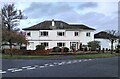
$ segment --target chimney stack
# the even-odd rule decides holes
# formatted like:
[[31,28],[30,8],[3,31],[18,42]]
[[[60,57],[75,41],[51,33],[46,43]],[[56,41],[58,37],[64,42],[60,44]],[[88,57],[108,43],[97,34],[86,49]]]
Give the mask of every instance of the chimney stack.
[[52,21],[52,26],[55,26],[55,23],[53,18]]

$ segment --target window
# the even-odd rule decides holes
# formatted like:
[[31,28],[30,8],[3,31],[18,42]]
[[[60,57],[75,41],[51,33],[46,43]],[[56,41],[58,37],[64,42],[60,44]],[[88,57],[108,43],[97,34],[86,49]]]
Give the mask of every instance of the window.
[[79,32],[74,32],[74,36],[78,36],[79,34]]
[[56,44],[58,45],[56,46],[60,47],[64,47],[65,45],[65,43],[60,42]]
[[31,33],[29,32],[28,31],[27,36],[31,36]]
[[48,32],[47,31],[43,31],[42,33],[41,31],[41,36],[48,36]]
[[57,35],[60,36],[64,36],[64,32],[57,32]]
[[86,35],[88,37],[90,37],[90,32],[87,32]]
[[43,45],[46,47],[48,47],[48,42],[44,42],[40,44]]

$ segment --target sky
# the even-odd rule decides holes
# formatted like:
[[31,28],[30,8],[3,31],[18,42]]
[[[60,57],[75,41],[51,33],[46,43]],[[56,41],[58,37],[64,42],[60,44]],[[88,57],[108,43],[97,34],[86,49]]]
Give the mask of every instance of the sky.
[[23,1],[19,1],[11,0],[11,2],[10,2],[6,0],[4,2],[0,2],[1,5],[0,6],[1,7],[5,4],[7,4],[14,3],[16,8],[22,10],[24,15],[28,17],[29,18],[20,21],[20,25],[18,27],[22,29],[23,28],[29,27],[36,24],[46,20],[53,20],[51,19],[57,20],[61,20],[70,24],[83,24],[96,29],[96,32],[101,31],[110,30],[115,29],[113,30],[118,30],[118,1],[116,0],[99,0],[94,1],[90,0],[83,0],[85,1],[79,0],[75,2],[74,0],[69,0],[64,1],[60,0],[61,1],[55,0],[50,0],[49,2],[45,0],[44,1],[40,0],[35,1],[31,0],[28,2]]

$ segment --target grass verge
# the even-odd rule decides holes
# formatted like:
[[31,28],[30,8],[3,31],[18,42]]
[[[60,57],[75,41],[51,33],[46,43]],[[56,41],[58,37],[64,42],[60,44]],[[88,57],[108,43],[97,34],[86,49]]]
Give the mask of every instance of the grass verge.
[[[12,57],[9,55],[0,55],[0,60],[1,58],[4,59],[54,59],[58,58],[58,55],[49,55],[45,56],[35,55],[13,55]],[[96,58],[105,58],[117,56],[120,56],[120,54],[115,54],[117,53],[112,54],[108,53],[101,53],[97,54],[84,54],[78,55],[74,55],[67,59],[84,59],[93,58],[91,59]],[[59,54],[59,58],[62,58],[63,56],[60,56]],[[68,55],[64,55],[65,58],[65,56],[70,56]]]
[[98,54],[89,54],[79,55],[72,58],[75,59],[85,59],[92,58],[90,59],[97,58],[105,58],[117,56],[119,55],[115,54],[105,53],[102,53]]

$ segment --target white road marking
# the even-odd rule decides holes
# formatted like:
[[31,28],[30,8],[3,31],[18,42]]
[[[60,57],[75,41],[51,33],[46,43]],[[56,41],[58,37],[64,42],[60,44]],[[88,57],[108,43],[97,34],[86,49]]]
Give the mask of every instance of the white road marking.
[[9,70],[13,70],[18,68],[12,68],[10,69],[6,69]]
[[33,66],[24,66],[26,67],[21,67],[24,68],[28,68]]
[[58,63],[58,65],[62,65],[62,63]]
[[83,61],[81,60],[77,61],[79,62]]
[[[58,62],[54,62],[51,64],[52,63],[47,64],[47,63],[43,65],[39,66],[40,65],[29,66],[25,66],[21,68],[23,69],[13,68],[7,69],[8,71],[15,72],[21,71],[25,69],[29,70],[34,69],[38,68],[36,67],[43,68],[49,66],[51,67],[57,65],[70,64],[79,62],[86,61],[95,60],[93,59],[84,59],[82,60],[78,60],[66,61]],[[0,70],[0,73],[7,73],[7,71],[4,71]]]
[[45,64],[45,66],[48,66],[50,64]]
[[44,68],[46,66],[39,66],[40,68]]
[[77,60],[73,60],[75,61],[72,61],[72,63],[77,63]]
[[24,69],[16,69],[14,70],[10,71],[12,72],[22,71]]
[[69,61],[65,64],[71,64],[73,62]]
[[59,63],[54,62],[53,64],[55,64],[55,65]]
[[85,61],[89,61],[86,59],[82,60]]
[[60,63],[64,64],[67,62],[64,61]]
[[0,70],[0,74],[1,73],[3,74],[7,72],[5,71]]
[[91,60],[93,59],[89,59],[87,60]]
[[51,64],[50,64],[49,66],[55,66]]
[[30,67],[28,68],[27,69],[27,70],[36,69],[36,67]]

